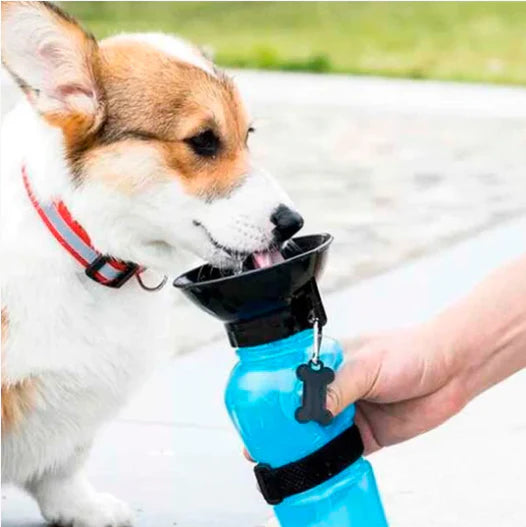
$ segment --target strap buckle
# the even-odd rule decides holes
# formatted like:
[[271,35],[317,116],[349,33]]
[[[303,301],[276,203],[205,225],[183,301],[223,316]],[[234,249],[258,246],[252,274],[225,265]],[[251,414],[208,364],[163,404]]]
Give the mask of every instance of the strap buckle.
[[112,280],[102,281],[97,277],[97,273],[108,263],[114,258],[112,258],[101,254],[85,268],[85,274],[91,279],[105,286],[113,288],[119,288],[135,274],[139,267],[137,264],[128,262],[123,263],[126,267]]
[[[255,476],[260,490],[266,502],[271,505],[277,505],[283,501],[283,497],[279,487],[279,481],[272,477],[273,473],[271,466],[265,463],[260,463],[254,467]],[[272,478],[272,484],[269,483]]]

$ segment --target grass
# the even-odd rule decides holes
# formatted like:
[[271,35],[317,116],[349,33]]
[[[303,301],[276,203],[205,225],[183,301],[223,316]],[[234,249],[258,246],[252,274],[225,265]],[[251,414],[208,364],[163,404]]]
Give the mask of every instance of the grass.
[[62,2],[66,10],[78,17],[98,38],[122,31],[147,31],[160,30],[179,34],[212,50],[217,62],[224,66],[284,70],[347,73],[368,75],[517,84],[526,84],[526,3],[500,2],[434,2],[428,3],[334,2]]

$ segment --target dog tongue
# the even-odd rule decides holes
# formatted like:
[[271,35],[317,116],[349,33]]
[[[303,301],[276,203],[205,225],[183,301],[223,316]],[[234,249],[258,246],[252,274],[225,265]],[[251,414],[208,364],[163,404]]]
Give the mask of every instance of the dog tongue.
[[257,252],[253,253],[252,257],[255,269],[261,268],[265,268],[284,261],[284,258],[278,250],[273,250],[271,251]]

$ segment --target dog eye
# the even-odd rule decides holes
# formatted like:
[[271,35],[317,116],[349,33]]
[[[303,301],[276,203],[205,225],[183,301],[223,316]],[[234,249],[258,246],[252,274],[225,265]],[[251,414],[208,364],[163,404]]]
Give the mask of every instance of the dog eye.
[[211,157],[217,154],[220,146],[220,141],[217,135],[213,131],[209,129],[185,140],[197,155],[205,157]]

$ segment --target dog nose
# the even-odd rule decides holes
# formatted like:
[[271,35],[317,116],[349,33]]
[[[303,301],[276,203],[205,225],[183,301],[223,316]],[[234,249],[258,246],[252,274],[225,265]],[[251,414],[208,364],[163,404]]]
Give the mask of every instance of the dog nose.
[[276,226],[273,232],[275,237],[278,242],[282,242],[288,240],[302,228],[304,221],[300,214],[281,203],[274,211],[271,216],[271,222]]

